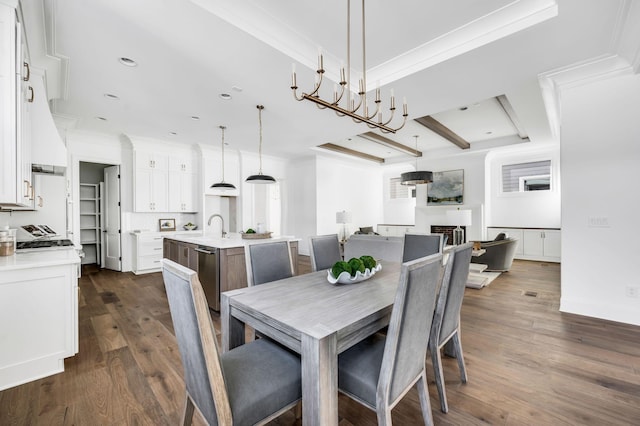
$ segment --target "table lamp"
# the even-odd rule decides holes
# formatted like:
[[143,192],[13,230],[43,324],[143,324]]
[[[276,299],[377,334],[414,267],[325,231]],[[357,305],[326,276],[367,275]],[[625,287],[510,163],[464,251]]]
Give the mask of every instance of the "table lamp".
[[446,215],[448,220],[451,225],[455,225],[457,226],[453,231],[453,245],[457,245],[465,243],[465,235],[464,231],[460,226],[471,226],[472,222],[472,210],[462,210],[458,209],[456,210],[447,210]]
[[351,223],[351,212],[348,212],[343,210],[336,213],[336,223],[338,224],[342,224],[343,226],[341,241],[345,241],[347,236],[346,225],[347,223]]

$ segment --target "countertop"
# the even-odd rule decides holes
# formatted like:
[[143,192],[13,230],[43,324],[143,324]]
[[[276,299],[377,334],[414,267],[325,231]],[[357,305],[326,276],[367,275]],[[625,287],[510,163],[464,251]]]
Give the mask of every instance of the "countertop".
[[239,234],[233,234],[227,238],[222,238],[210,236],[211,235],[197,236],[186,235],[183,233],[172,235],[166,235],[168,238],[183,242],[205,246],[215,248],[226,249],[231,248],[244,247],[249,244],[264,243],[279,241],[300,241],[300,238],[296,238],[295,236],[281,236],[264,239],[242,239]]
[[0,256],[0,272],[7,271],[42,267],[71,264],[80,264],[80,258],[74,248],[62,249],[22,252],[18,251],[13,256]]

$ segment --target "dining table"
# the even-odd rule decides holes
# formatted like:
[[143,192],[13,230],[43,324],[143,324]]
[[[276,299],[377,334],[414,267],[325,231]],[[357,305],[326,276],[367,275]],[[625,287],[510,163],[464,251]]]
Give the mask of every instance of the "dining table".
[[366,280],[354,283],[332,284],[328,281],[327,270],[300,275],[260,285],[224,292],[221,296],[222,351],[225,352],[245,343],[245,326],[249,326],[264,335],[300,354],[302,374],[302,421],[304,425],[338,425],[338,354],[388,325],[399,280],[401,264],[382,261],[382,269]]

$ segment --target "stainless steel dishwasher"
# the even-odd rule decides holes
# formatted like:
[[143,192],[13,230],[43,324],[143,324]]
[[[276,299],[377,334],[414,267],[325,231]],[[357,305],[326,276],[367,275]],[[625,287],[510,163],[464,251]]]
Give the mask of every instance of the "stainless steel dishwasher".
[[219,249],[205,246],[200,246],[194,250],[198,252],[198,276],[204,291],[209,307],[216,311],[220,311],[220,295],[219,262]]

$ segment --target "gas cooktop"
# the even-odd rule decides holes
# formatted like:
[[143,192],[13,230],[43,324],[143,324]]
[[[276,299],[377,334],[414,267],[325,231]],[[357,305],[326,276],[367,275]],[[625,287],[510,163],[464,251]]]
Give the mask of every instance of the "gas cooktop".
[[52,239],[48,240],[44,239],[42,240],[20,241],[16,242],[16,249],[23,249],[46,248],[68,247],[74,245],[72,241],[68,239]]

